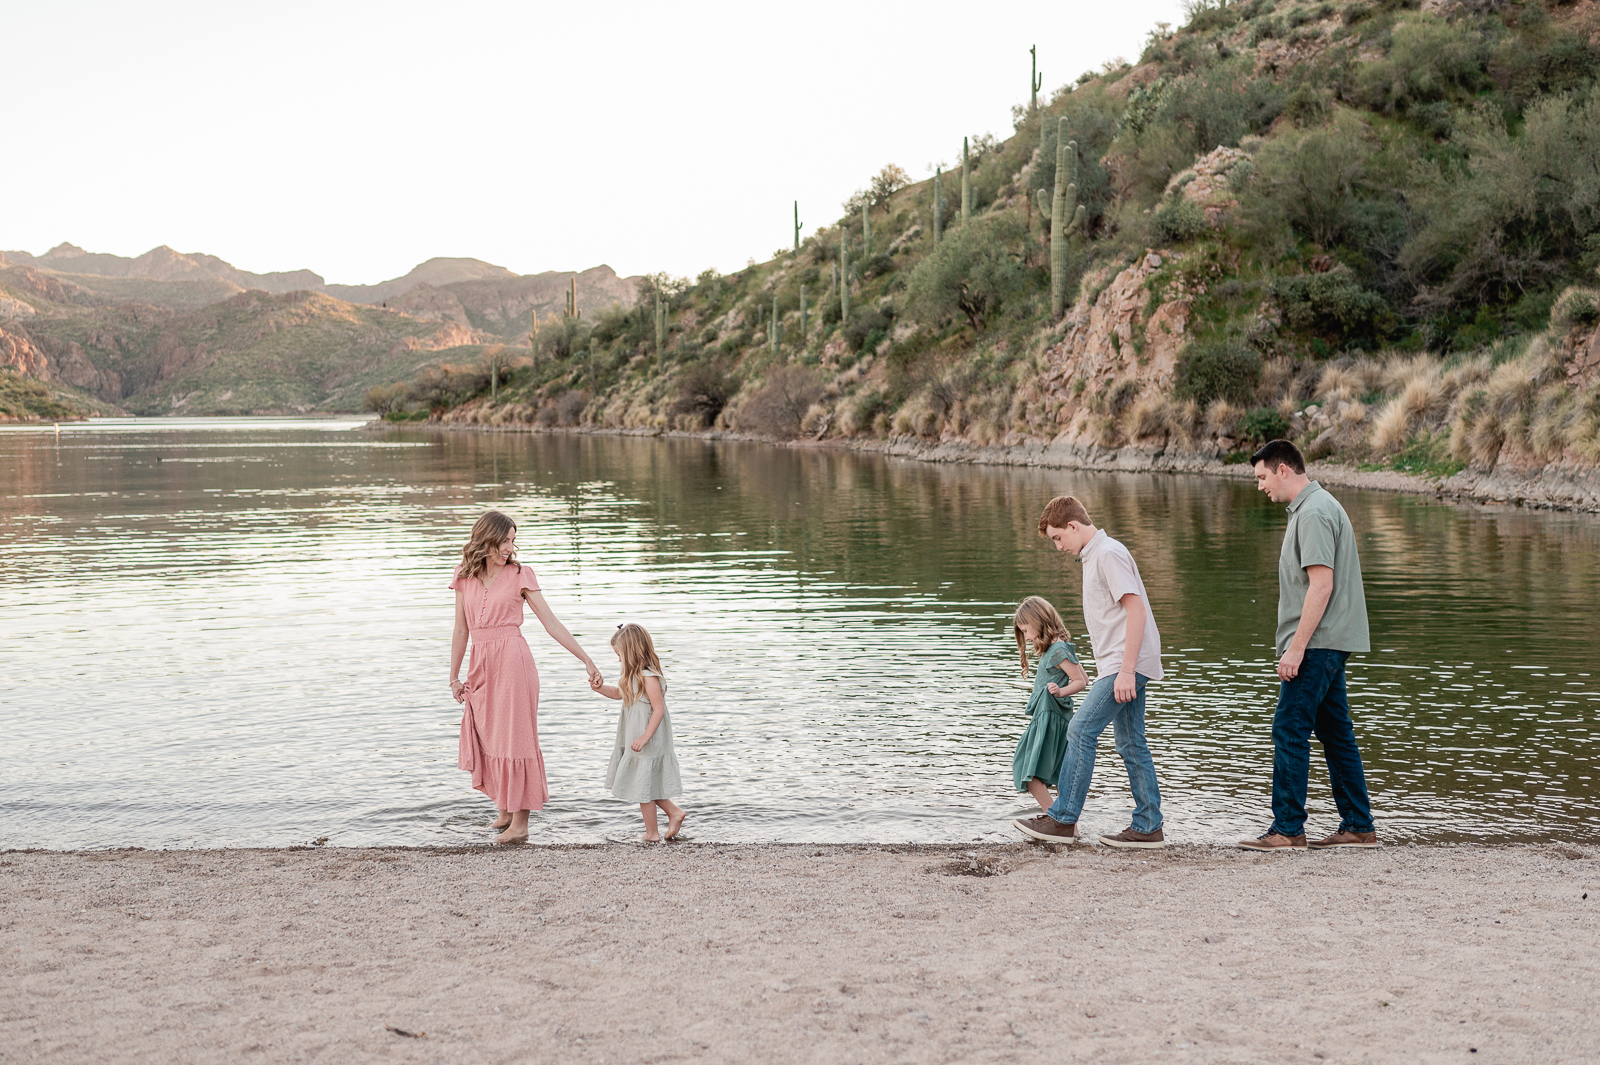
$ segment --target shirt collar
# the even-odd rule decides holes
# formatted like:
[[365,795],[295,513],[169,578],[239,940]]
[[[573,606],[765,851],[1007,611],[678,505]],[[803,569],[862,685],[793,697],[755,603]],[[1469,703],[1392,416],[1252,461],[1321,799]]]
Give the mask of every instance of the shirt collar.
[[1290,514],[1294,514],[1314,492],[1322,490],[1319,482],[1312,480],[1297,495],[1287,508]]
[[1083,564],[1091,554],[1099,549],[1107,537],[1107,532],[1103,529],[1098,529],[1096,533],[1078,554],[1078,561]]

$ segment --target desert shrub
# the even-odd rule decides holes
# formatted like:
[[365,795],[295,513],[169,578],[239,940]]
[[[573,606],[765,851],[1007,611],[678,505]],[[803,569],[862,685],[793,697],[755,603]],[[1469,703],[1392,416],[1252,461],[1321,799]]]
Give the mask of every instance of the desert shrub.
[[1285,102],[1283,114],[1298,126],[1305,127],[1316,126],[1325,121],[1331,112],[1331,106],[1326,94],[1307,85],[1300,85],[1291,92]]
[[541,327],[537,341],[538,357],[557,360],[568,360],[574,353],[588,349],[594,324],[586,320],[563,317],[560,321]]
[[879,253],[870,258],[862,260],[858,265],[860,277],[865,280],[870,280],[891,272],[896,266],[892,255]]
[[1181,399],[1191,399],[1201,406],[1208,406],[1219,400],[1242,404],[1254,394],[1261,372],[1261,360],[1257,353],[1241,343],[1232,341],[1211,341],[1192,344],[1177,361],[1174,393]]
[[1288,422],[1277,410],[1265,407],[1250,409],[1239,422],[1239,435],[1243,440],[1263,443],[1270,440],[1287,438],[1291,430]]
[[1399,263],[1431,304],[1496,303],[1548,285],[1585,253],[1585,238],[1600,230],[1600,178],[1592,164],[1600,155],[1600,89],[1591,88],[1583,93],[1542,99],[1526,110],[1520,135],[1513,135],[1498,108],[1482,107],[1460,114],[1454,143],[1465,157],[1464,164],[1443,160],[1418,169],[1410,195],[1416,230],[1401,252]]
[[677,416],[685,416],[697,422],[701,428],[710,426],[737,392],[740,383],[728,364],[720,360],[708,360],[694,363],[685,368],[678,381],[678,393],[670,412]]
[[1497,65],[1503,68],[1514,99],[1524,103],[1541,95],[1557,94],[1585,88],[1594,81],[1600,66],[1600,58],[1583,38],[1569,31],[1561,31],[1550,35],[1531,48],[1523,45],[1519,38],[1512,37],[1496,56]]
[[1355,207],[1358,186],[1373,150],[1355,123],[1341,123],[1334,127],[1284,135],[1266,142],[1254,157],[1254,171],[1245,204],[1249,224],[1267,235],[1289,228],[1326,247],[1336,246],[1357,223]]
[[1282,110],[1286,94],[1271,78],[1252,78],[1249,66],[1239,60],[1229,60],[1209,69],[1169,83],[1160,80],[1130,94],[1117,144],[1125,156],[1123,179],[1152,199],[1161,193],[1174,173],[1190,165],[1196,156],[1219,146],[1237,146],[1243,136],[1265,130]]
[[1427,13],[1408,16],[1394,31],[1388,57],[1359,67],[1356,76],[1356,88],[1361,101],[1375,110],[1402,111],[1417,103],[1469,95],[1488,82],[1484,70],[1490,54],[1482,32],[1465,20],[1452,23]]
[[823,387],[820,373],[809,367],[786,364],[770,368],[762,383],[738,408],[739,427],[744,430],[787,439],[798,435],[808,410],[822,397]]
[[1550,311],[1550,328],[1558,332],[1565,332],[1576,326],[1592,326],[1600,321],[1600,292],[1593,289],[1574,286],[1567,289],[1557,298]]
[[1182,244],[1203,237],[1210,228],[1203,210],[1193,202],[1180,196],[1167,199],[1152,213],[1150,239],[1153,244],[1162,245]]
[[399,409],[408,398],[408,387],[404,382],[370,388],[364,396],[365,407],[383,417]]
[[1002,308],[1006,301],[1023,293],[1029,287],[1029,274],[1015,249],[1027,238],[1022,223],[1012,212],[975,219],[958,228],[913,268],[906,286],[907,307],[924,320],[940,321],[956,314],[964,315],[975,330],[981,331],[990,317]]
[[842,334],[851,351],[870,350],[887,335],[888,331],[892,326],[892,319],[877,307],[870,306],[861,308],[844,326]]
[[1345,348],[1362,342],[1369,347],[1389,332],[1395,319],[1393,313],[1383,296],[1362,287],[1348,269],[1340,268],[1325,273],[1280,277],[1273,281],[1271,290],[1290,327],[1316,335],[1337,347]]
[[489,374],[487,366],[464,366],[448,364],[424,368],[407,388],[406,402],[428,410],[438,410],[458,405],[489,390]]

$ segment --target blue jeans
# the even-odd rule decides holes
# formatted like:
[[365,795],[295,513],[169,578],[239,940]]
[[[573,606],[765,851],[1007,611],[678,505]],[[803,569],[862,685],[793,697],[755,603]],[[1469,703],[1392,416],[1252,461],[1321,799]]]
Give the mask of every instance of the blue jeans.
[[1115,675],[1099,677],[1089,690],[1068,726],[1068,743],[1058,780],[1058,797],[1047,813],[1053,819],[1066,825],[1078,822],[1092,777],[1098,739],[1108,724],[1113,725],[1116,748],[1126,767],[1135,807],[1131,826],[1140,833],[1152,833],[1161,828],[1160,796],[1154,764],[1146,743],[1144,731],[1145,693],[1148,678],[1135,672],[1136,697],[1126,703],[1116,703],[1114,696]]
[[1292,837],[1304,832],[1310,753],[1310,736],[1314,733],[1322,744],[1337,808],[1341,816],[1340,831],[1369,832],[1375,830],[1360,752],[1355,739],[1346,692],[1345,666],[1350,652],[1327,649],[1307,649],[1296,679],[1281,683],[1273,725],[1274,765],[1272,796],[1273,821],[1270,831]]

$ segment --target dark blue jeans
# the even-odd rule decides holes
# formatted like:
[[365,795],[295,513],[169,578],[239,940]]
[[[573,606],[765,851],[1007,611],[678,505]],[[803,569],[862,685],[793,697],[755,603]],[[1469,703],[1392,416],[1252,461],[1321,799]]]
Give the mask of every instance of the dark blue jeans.
[[1275,753],[1272,795],[1273,823],[1270,831],[1293,837],[1304,832],[1311,738],[1313,732],[1322,744],[1337,808],[1341,816],[1340,831],[1369,832],[1374,830],[1370,804],[1360,753],[1355,738],[1346,694],[1345,665],[1350,652],[1308,648],[1296,679],[1281,683],[1273,727]]

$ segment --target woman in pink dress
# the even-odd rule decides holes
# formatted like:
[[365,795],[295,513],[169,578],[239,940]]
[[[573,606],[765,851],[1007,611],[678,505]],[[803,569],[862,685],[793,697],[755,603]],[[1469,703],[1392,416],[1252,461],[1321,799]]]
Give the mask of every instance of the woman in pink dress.
[[[491,827],[504,830],[495,839],[499,844],[527,841],[529,811],[542,809],[549,795],[537,733],[538,673],[529,647],[521,632],[524,601],[531,607],[548,633],[586,666],[592,688],[603,682],[599,669],[546,604],[532,570],[515,561],[515,524],[504,514],[490,510],[476,522],[451,586],[457,596],[450,671],[452,696],[464,705],[459,744],[458,767],[471,773],[472,786],[493,800],[500,814]],[[458,675],[470,636],[473,652],[468,677],[464,685]]]

